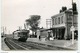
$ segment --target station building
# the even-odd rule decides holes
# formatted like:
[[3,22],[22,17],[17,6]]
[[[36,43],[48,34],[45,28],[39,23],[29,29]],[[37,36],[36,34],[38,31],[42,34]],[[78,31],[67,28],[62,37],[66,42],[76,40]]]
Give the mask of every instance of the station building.
[[[55,15],[51,16],[51,21],[47,21],[50,22],[51,22],[51,24],[49,23],[51,26],[50,28],[45,29],[41,29],[40,32],[40,36],[44,36],[45,38],[50,36],[48,35],[51,33],[50,37],[54,37],[54,39],[66,39],[64,40],[69,39],[67,40],[72,39],[71,26],[74,26],[75,29],[74,34],[74,39],[77,39],[78,35],[78,14],[76,6],[76,2],[75,4],[74,2],[72,6],[74,7],[67,9],[67,7],[62,7],[62,10],[61,8],[60,13]],[[50,32],[49,34],[47,33]],[[47,25],[47,24],[46,23],[46,25]]]
[[51,17],[52,19],[52,26],[51,30],[53,31],[53,36],[57,39],[71,39],[71,33],[70,29],[72,25],[72,21],[73,23],[74,28],[75,26],[75,37],[79,36],[78,35],[78,21],[77,23],[78,19],[77,21],[78,17],[78,14],[74,14],[74,17],[72,14],[72,10],[67,10],[63,12],[62,12]]

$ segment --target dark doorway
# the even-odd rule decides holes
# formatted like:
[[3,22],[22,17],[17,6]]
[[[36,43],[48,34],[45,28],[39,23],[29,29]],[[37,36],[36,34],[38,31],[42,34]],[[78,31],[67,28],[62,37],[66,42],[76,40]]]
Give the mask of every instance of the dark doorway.
[[65,29],[66,28],[62,28],[60,29],[59,30],[59,38],[57,39],[64,39]]
[[62,35],[61,39],[64,39],[65,29],[64,27],[62,30]]

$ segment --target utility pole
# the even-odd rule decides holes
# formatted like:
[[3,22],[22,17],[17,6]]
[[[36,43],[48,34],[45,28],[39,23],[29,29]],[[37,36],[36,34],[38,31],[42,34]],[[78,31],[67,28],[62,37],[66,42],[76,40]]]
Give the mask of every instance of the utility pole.
[[5,28],[5,38],[6,36],[6,32],[7,30],[5,26]]
[[26,31],[26,24],[24,22],[24,28]]
[[6,26],[5,29],[5,35],[7,31],[7,30]]
[[72,36],[72,44],[74,44],[74,30],[75,32],[74,23],[74,18],[73,7],[73,0],[72,1],[72,24],[71,28]]
[[21,28],[23,27],[19,26],[19,30],[23,29]]
[[3,25],[3,36],[5,34],[4,27]]
[[74,25],[73,21],[74,23],[74,19],[73,8],[73,0],[72,1],[72,26]]

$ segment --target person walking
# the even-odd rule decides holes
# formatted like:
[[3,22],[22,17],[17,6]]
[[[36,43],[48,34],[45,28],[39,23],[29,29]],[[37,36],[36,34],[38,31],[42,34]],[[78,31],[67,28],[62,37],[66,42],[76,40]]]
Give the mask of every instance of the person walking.
[[39,40],[41,41],[41,36],[39,36]]
[[50,31],[49,33],[48,31],[47,36],[45,39],[46,40],[50,40]]

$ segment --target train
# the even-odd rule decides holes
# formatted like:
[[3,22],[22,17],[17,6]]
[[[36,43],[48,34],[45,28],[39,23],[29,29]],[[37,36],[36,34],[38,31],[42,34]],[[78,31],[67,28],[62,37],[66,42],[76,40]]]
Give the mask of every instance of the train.
[[24,42],[28,39],[29,35],[29,30],[17,30],[13,32],[13,39],[17,39],[16,40]]

